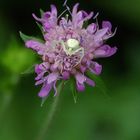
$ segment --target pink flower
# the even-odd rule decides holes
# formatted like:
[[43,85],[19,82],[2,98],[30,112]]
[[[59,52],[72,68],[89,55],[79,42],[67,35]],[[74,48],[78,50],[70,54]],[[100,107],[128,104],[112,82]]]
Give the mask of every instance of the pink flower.
[[111,48],[108,44],[104,44],[105,41],[113,36],[111,23],[107,21],[103,21],[101,29],[98,27],[97,23],[92,23],[85,27],[84,28],[84,23],[89,20],[93,17],[93,12],[89,13],[82,10],[78,11],[79,4],[76,4],[73,8],[72,13],[70,10],[71,15],[71,19],[67,16],[58,18],[57,10],[55,6],[51,4],[51,11],[44,12],[40,18],[36,17],[34,13],[33,16],[37,21],[41,23],[43,31],[44,43],[40,42],[35,39],[30,39],[25,41],[25,45],[29,48],[33,49],[35,51],[40,55],[42,59],[42,63],[36,65],[35,70],[37,74],[36,81],[36,85],[43,84],[41,91],[39,92],[39,96],[42,98],[47,96],[53,87],[55,91],[55,96],[57,93],[56,84],[58,80],[68,80],[71,76],[75,77],[77,89],[79,91],[85,91],[85,83],[91,86],[95,86],[95,83],[90,78],[86,76],[86,71],[90,71],[98,76],[102,70],[102,66],[95,61],[96,58],[110,57],[112,55],[116,53],[117,48],[115,47]]

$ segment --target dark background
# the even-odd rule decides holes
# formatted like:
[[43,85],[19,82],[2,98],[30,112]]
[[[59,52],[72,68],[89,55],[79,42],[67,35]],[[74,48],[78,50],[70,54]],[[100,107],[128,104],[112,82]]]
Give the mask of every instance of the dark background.
[[[76,2],[80,2],[80,8],[89,11],[99,12],[100,14],[98,18],[100,25],[102,20],[108,20],[112,22],[114,28],[118,28],[116,35],[107,42],[111,45],[118,47],[118,52],[113,56],[109,58],[98,60],[103,66],[103,72],[101,76],[108,90],[107,95],[103,94],[102,89],[87,87],[86,91],[78,95],[78,100],[77,104],[74,104],[72,94],[66,90],[70,87],[67,87],[61,94],[61,99],[55,116],[46,135],[46,140],[126,140],[140,140],[140,73],[139,75],[140,67],[140,0],[94,0],[86,0],[72,1],[68,0],[68,4],[71,8]],[[34,13],[39,16],[39,9],[49,10],[50,4],[55,4],[57,7],[60,14],[64,10],[63,6],[63,1],[55,0],[44,0],[40,1],[26,0],[22,1],[14,0],[1,0],[0,3],[0,140],[34,140],[43,127],[41,127],[47,118],[52,103],[54,99],[51,95],[44,106],[40,107],[41,100],[37,96],[40,87],[34,87],[34,80],[35,74],[29,74],[25,75],[21,73],[36,62],[37,56],[32,51],[25,48],[23,43],[19,36],[19,31],[25,32],[25,34],[37,36],[40,34],[39,30],[31,14]]]

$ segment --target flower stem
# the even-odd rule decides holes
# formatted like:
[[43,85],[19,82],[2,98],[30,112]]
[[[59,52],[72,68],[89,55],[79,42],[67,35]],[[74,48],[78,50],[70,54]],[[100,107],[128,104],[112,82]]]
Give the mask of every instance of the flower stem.
[[3,104],[1,104],[0,113],[0,122],[4,121],[3,120],[3,118],[5,114],[8,109],[13,97],[12,98],[12,94],[11,93],[7,95],[6,93],[4,94],[3,95],[3,99],[1,103]]
[[48,130],[52,122],[52,121],[57,109],[60,97],[60,93],[63,87],[64,82],[63,81],[58,85],[57,90],[58,92],[56,97],[54,98],[54,102],[53,102],[50,110],[49,115],[47,115],[44,122],[43,121],[43,125],[40,130],[40,131],[36,140],[44,140],[46,135],[47,135]]

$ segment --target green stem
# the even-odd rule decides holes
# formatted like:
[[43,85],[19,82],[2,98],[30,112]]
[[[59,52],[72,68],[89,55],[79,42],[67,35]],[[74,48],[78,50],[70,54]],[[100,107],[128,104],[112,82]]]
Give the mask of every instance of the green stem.
[[7,96],[7,94],[3,94],[3,98],[0,110],[0,123],[3,119],[4,115],[6,112],[11,102],[12,98],[12,94],[8,94]]
[[54,98],[54,102],[53,102],[50,110],[49,115],[47,115],[44,122],[43,121],[43,125],[40,130],[40,131],[36,140],[44,140],[46,135],[47,135],[48,130],[52,122],[52,121],[57,109],[60,97],[60,93],[63,87],[63,84],[65,83],[61,82],[58,87],[57,89],[58,93],[58,95]]

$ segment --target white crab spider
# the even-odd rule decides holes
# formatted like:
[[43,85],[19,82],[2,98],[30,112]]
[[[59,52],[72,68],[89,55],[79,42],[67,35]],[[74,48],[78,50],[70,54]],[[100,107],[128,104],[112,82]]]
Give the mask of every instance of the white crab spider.
[[75,54],[79,52],[79,54],[80,52],[82,56],[81,57],[85,56],[84,55],[84,48],[81,47],[79,41],[75,39],[68,39],[65,44],[65,42],[61,42],[63,49],[67,55],[71,55],[70,56]]

